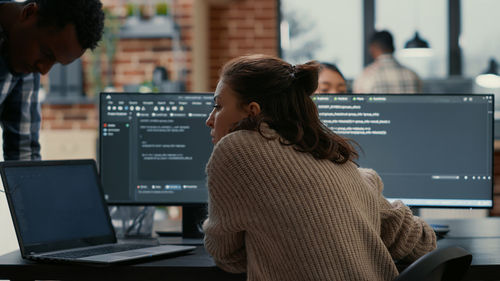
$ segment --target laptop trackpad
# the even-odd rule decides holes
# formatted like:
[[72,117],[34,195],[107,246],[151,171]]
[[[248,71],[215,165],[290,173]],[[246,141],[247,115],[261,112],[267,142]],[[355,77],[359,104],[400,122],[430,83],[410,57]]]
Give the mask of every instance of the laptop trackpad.
[[121,261],[127,261],[132,260],[138,258],[147,257],[151,257],[151,254],[143,251],[135,251],[130,251],[119,252],[113,253],[94,256],[86,257],[78,259],[80,261],[85,261],[101,263],[111,263]]
[[114,253],[111,255],[115,256],[130,257],[141,256],[148,255],[151,253],[140,251],[126,251],[124,252],[120,252]]

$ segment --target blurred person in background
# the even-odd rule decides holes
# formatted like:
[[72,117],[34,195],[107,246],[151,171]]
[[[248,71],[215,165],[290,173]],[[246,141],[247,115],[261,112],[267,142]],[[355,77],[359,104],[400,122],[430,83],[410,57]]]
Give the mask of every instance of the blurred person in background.
[[98,0],[28,0],[21,3],[6,1],[0,1],[0,124],[3,130],[3,147],[5,160],[37,160],[41,158],[40,153],[39,133],[41,121],[41,112],[38,95],[40,84],[40,74],[46,74],[55,63],[68,64],[80,57],[88,49],[94,49],[102,36],[104,24],[104,14],[102,10],[102,3]]
[[390,32],[386,31],[380,31],[373,34],[369,42],[369,52],[375,61],[364,69],[360,76],[354,81],[353,89],[353,93],[418,93],[421,89],[421,82],[416,73],[400,64],[393,56],[394,51],[393,38]]
[[328,63],[320,63],[320,69],[318,81],[318,87],[315,93],[347,93],[347,87],[345,78],[336,65]]

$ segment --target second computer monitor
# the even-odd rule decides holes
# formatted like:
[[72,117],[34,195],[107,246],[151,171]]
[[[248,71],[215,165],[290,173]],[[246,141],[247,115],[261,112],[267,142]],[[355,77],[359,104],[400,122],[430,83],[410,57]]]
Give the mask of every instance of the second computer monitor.
[[361,147],[360,157],[358,162],[360,166],[376,170],[384,182],[384,195],[391,201],[399,199],[410,206],[441,207],[492,207],[493,119],[494,104],[492,95],[317,95],[313,97],[318,107],[319,115],[324,124],[336,133],[355,140]]
[[[355,140],[362,148],[358,162],[361,167],[372,168],[378,172],[384,183],[384,195],[390,200],[402,199],[404,203],[413,206],[444,207],[492,207],[493,167],[493,95],[315,95],[314,100],[318,107],[320,119],[331,129],[339,134]],[[174,93],[169,94],[109,93],[100,96],[100,165],[101,177],[107,201],[113,204],[133,204],[174,205],[206,204],[207,196],[205,167],[213,148],[208,127],[204,124],[213,106],[213,94]]]
[[205,167],[213,148],[210,135],[210,130],[204,123],[213,107],[213,94],[176,93],[164,94],[118,93],[102,93],[100,97],[100,172],[106,199],[110,204],[175,205],[206,204],[207,198]]

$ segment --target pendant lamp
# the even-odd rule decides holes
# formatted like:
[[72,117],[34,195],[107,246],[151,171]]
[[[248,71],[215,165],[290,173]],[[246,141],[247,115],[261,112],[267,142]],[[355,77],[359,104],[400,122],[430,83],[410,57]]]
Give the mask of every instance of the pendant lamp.
[[412,57],[427,57],[432,56],[432,50],[429,45],[427,41],[420,37],[418,31],[416,31],[414,37],[406,42],[403,50],[401,50],[402,55]]
[[429,45],[427,41],[422,39],[419,35],[418,31],[416,31],[415,34],[415,36],[410,40],[406,42],[405,47],[406,49],[411,48],[429,48]]
[[480,86],[486,88],[500,88],[500,77],[498,71],[498,65],[495,59],[491,58],[489,62],[489,65],[487,70],[475,78],[475,82]]

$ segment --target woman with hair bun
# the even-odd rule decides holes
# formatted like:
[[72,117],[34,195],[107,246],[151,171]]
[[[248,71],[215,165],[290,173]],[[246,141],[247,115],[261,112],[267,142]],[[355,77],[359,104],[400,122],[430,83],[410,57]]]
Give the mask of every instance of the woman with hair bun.
[[354,161],[358,155],[349,140],[335,134],[320,122],[315,104],[311,98],[318,85],[318,63],[313,61],[294,66],[278,58],[262,55],[250,55],[233,59],[224,66],[214,95],[215,105],[207,121],[215,147],[206,168],[209,198],[208,217],[203,226],[205,234],[205,246],[220,268],[230,272],[246,272],[249,280],[392,280],[399,274],[393,260],[413,261],[436,247],[436,238],[432,229],[399,201],[391,204],[382,195],[383,183],[375,171],[358,168]]

